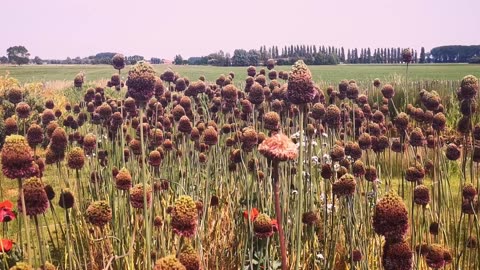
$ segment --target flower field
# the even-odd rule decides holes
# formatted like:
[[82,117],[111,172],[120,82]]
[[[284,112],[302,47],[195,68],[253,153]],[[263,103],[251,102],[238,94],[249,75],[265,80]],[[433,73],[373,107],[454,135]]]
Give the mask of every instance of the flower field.
[[342,79],[334,83],[315,80],[322,77],[300,60],[291,67],[276,66],[272,59],[263,67],[247,67],[210,78],[202,76],[188,78],[173,68],[160,71],[144,61],[126,68],[123,55],[116,54],[109,69],[110,80],[90,80],[81,72],[54,85],[47,83],[22,82],[9,75],[0,77],[1,196],[0,215],[2,234],[0,249],[0,269],[169,269],[182,270],[211,269],[380,269],[393,270],[426,269],[480,269],[480,233],[478,189],[480,185],[480,123],[478,99],[479,83],[477,77],[468,73],[454,79],[419,79],[410,64],[412,52],[404,50],[402,75],[386,79]]

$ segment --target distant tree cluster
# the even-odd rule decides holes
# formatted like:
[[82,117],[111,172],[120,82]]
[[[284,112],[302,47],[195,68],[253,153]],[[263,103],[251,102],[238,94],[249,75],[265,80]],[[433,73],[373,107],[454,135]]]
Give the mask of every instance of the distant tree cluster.
[[467,46],[455,45],[450,46],[443,46],[432,48],[431,53],[432,61],[436,63],[466,63],[464,62],[478,63],[480,55],[480,45]]

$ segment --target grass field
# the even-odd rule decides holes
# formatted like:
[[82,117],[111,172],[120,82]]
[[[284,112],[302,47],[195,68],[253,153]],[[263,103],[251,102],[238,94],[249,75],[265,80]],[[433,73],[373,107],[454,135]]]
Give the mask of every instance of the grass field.
[[[62,80],[73,80],[74,76],[81,71],[85,72],[87,81],[93,81],[101,79],[109,79],[114,72],[110,65],[50,65],[46,66],[0,66],[0,76],[4,75],[7,71],[12,76],[23,82]],[[405,73],[405,65],[338,65],[334,66],[310,66],[311,70],[314,76],[314,80],[318,82],[322,81],[328,83],[335,84],[343,79],[370,80],[379,78],[383,81],[387,81],[396,76],[403,76]],[[460,64],[428,64],[422,65],[418,64],[409,66],[409,76],[411,80],[459,80],[468,74],[472,74],[476,76],[480,76],[480,66],[476,65]],[[173,70],[191,79],[195,79],[202,75],[204,75],[208,81],[213,81],[221,74],[227,74],[232,71],[242,80],[246,77],[246,67],[224,67],[202,66],[171,66]],[[155,69],[160,73],[170,66],[166,65],[155,65]],[[289,70],[291,66],[277,66],[276,71]],[[130,69],[127,66],[123,71],[125,74]]]

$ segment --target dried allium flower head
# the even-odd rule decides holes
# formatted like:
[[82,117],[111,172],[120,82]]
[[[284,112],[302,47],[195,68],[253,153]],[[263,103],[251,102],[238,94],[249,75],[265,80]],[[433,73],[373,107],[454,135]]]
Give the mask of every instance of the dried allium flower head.
[[114,69],[119,70],[119,71],[125,67],[125,58],[123,54],[115,54],[112,58],[112,67],[113,65]]
[[421,129],[417,127],[410,133],[410,139],[409,141],[410,145],[415,147],[422,146],[425,144],[425,138]]
[[187,270],[187,269],[174,255],[170,255],[157,260],[155,263],[153,270]]
[[389,99],[393,98],[394,94],[395,96],[395,91],[392,85],[388,84],[386,84],[382,87],[381,91],[384,98]]
[[288,87],[287,91],[286,96],[289,101],[294,104],[303,104],[307,103],[312,102],[315,96],[311,72],[302,60],[298,60],[292,67],[292,70],[289,76],[288,81]]
[[477,248],[478,244],[478,243],[477,239],[475,235],[470,235],[467,240],[466,243],[466,247],[472,249],[473,249]]
[[55,195],[56,195],[54,190],[52,186],[50,185],[46,185],[45,184],[44,189],[47,195],[48,200],[50,201],[54,199]]
[[12,134],[16,134],[18,131],[18,127],[17,122],[14,117],[10,117],[6,119],[5,119],[4,123],[5,129],[5,135],[7,135],[7,136]]
[[353,163],[352,170],[352,172],[354,176],[359,177],[364,176],[366,173],[366,171],[364,163],[359,159]]
[[64,153],[68,143],[68,138],[66,133],[64,129],[60,127],[57,127],[53,132],[51,136],[50,147],[55,153],[60,154]]
[[352,258],[353,262],[357,262],[361,261],[363,256],[362,255],[361,251],[358,249],[354,249],[352,252]]
[[426,262],[428,266],[434,269],[438,269],[443,268],[446,264],[451,263],[452,259],[450,252],[447,249],[440,245],[436,244],[432,244],[428,246],[428,248],[425,257]]
[[79,88],[81,88],[83,86],[84,80],[84,74],[82,73],[78,73],[74,78],[74,87]]
[[[33,216],[45,213],[49,206],[49,202],[47,194],[45,191],[42,181],[38,177],[33,177],[26,180],[23,184],[23,189],[25,204],[26,214],[29,216]],[[19,198],[18,203],[18,208],[21,213],[22,209],[22,202]]]
[[406,233],[408,229],[408,215],[406,207],[401,197],[395,194],[390,192],[388,193],[381,199],[376,203],[373,218],[373,226],[376,233],[384,236],[388,239],[402,239]]
[[229,105],[233,105],[237,102],[238,96],[238,89],[232,84],[230,84],[222,88],[221,93],[222,98],[225,103]]
[[195,201],[189,196],[181,195],[175,202],[175,204],[171,212],[171,225],[174,232],[178,235],[186,237],[193,237],[195,233],[198,221],[198,213]]
[[40,270],[56,270],[57,268],[51,263],[47,261],[48,262],[44,262],[46,263],[40,267]]
[[348,88],[347,86],[346,94],[347,98],[352,100],[356,100],[359,94],[359,89],[356,83],[349,83]]
[[445,153],[448,160],[454,161],[460,158],[461,152],[459,148],[456,144],[452,143],[450,143],[449,145],[448,143]]
[[15,87],[14,87],[9,90],[8,89],[7,97],[8,101],[9,101],[14,104],[16,104],[22,101],[24,93],[24,92],[21,88]]
[[366,150],[370,148],[371,148],[372,144],[372,140],[370,134],[366,133],[363,133],[359,136],[358,141],[359,146],[362,150]]
[[69,168],[72,169],[80,169],[84,166],[85,160],[85,155],[83,149],[79,147],[73,147],[67,155],[67,163]]
[[255,234],[256,237],[263,238],[267,238],[273,235],[276,228],[275,227],[275,222],[272,222],[272,220],[267,214],[263,213],[260,213],[255,219],[253,223],[253,230]]
[[326,123],[329,128],[338,129],[340,126],[341,112],[339,108],[334,104],[332,104],[328,106],[326,110],[325,119],[324,119]]
[[430,201],[430,196],[428,187],[427,187],[424,185],[417,185],[414,189],[413,199],[415,203],[419,205],[426,206]]
[[302,214],[302,223],[306,224],[307,225],[315,225],[318,219],[319,221],[319,216],[317,212],[315,211],[309,211]]
[[415,165],[417,166],[412,166],[407,169],[405,175],[405,179],[410,182],[417,182],[422,181],[425,175],[425,171],[421,165]]
[[257,145],[258,141],[258,135],[256,131],[252,128],[246,128],[242,131],[241,138],[242,146],[242,150],[248,152],[252,151],[254,146]]
[[278,113],[272,111],[266,113],[263,118],[264,122],[264,125],[265,129],[272,131],[278,131],[280,128],[280,117],[278,114]]
[[403,240],[398,242],[388,242],[388,241],[384,244],[382,260],[382,265],[385,270],[412,270],[413,254],[409,244]]
[[34,270],[34,269],[30,264],[23,262],[17,262],[15,265],[8,269],[11,270]]
[[381,83],[380,79],[376,78],[377,79],[374,79],[373,83],[374,87],[378,88],[381,84]]
[[203,140],[206,145],[213,145],[217,144],[218,140],[218,134],[214,127],[209,126],[203,133]]
[[317,120],[323,119],[326,113],[326,111],[324,105],[321,103],[316,103],[312,106],[311,111],[311,117]]
[[[139,209],[143,209],[144,207],[144,188],[143,184],[137,184],[132,188],[130,190],[130,202],[133,208]],[[152,190],[151,186],[147,184],[146,187],[146,197],[147,207],[151,207],[152,197]]]
[[462,195],[463,199],[469,200],[473,200],[477,194],[477,190],[476,189],[473,185],[472,183],[469,183],[465,184],[462,190]]
[[144,103],[148,101],[154,94],[155,90],[156,77],[156,73],[152,66],[146,62],[140,61],[129,71],[128,78],[126,84],[128,88],[128,96],[134,98],[136,102],[140,103]]
[[330,152],[330,156],[332,159],[332,161],[337,162],[343,160],[345,156],[345,149],[337,144],[335,144]]
[[436,131],[441,131],[445,129],[446,120],[447,120],[445,116],[442,112],[438,112],[433,116],[432,125],[433,129],[438,130]]
[[95,226],[102,227],[106,225],[107,223],[111,221],[112,217],[112,210],[108,203],[105,201],[93,201],[88,207],[86,211],[86,217],[89,222],[93,225]]
[[255,82],[250,88],[249,92],[248,93],[248,100],[253,104],[257,105],[262,103],[265,99],[264,91],[262,86],[259,83]]
[[163,158],[163,157],[161,152],[157,150],[152,150],[154,151],[151,151],[148,158],[148,162],[150,166],[156,167],[160,166],[161,162]]
[[429,227],[429,230],[430,234],[434,235],[438,235],[439,231],[439,223],[437,222],[432,222]]
[[258,147],[259,152],[263,155],[269,159],[276,161],[283,161],[292,160],[296,159],[298,153],[296,146],[291,139],[287,136],[278,132],[277,134],[265,139]]
[[131,188],[132,186],[132,177],[128,169],[124,167],[123,168],[119,170],[119,171],[115,177],[115,180],[116,188],[122,190],[127,190]]
[[346,174],[342,175],[338,180],[333,183],[332,188],[332,193],[337,196],[339,197],[344,196],[350,196],[354,194],[355,192],[356,182],[354,176],[350,174],[346,173]]
[[403,49],[403,50],[401,54],[402,60],[402,61],[407,64],[411,62],[413,57],[413,52],[410,48],[407,48]]
[[42,143],[44,139],[44,133],[42,128],[38,125],[34,123],[32,123],[28,129],[27,132],[27,140],[30,147],[36,147],[37,145]]
[[460,88],[460,92],[462,99],[470,99],[475,97],[478,91],[479,87],[478,79],[475,76],[471,75],[467,75],[462,79]]
[[30,115],[31,108],[29,104],[25,102],[21,102],[17,104],[15,109],[17,116],[21,119],[25,119],[29,117]]
[[3,174],[9,178],[14,179],[23,178],[33,176],[36,172],[33,162],[33,152],[24,137],[19,135],[11,135],[6,137],[3,147],[1,151],[1,158],[2,170]]
[[200,270],[201,268],[201,264],[199,255],[197,253],[190,244],[187,244],[178,255],[178,258],[181,263],[181,264],[185,266],[186,270]]
[[268,59],[266,62],[266,66],[268,70],[272,70],[274,68],[275,64],[275,60],[273,59]]

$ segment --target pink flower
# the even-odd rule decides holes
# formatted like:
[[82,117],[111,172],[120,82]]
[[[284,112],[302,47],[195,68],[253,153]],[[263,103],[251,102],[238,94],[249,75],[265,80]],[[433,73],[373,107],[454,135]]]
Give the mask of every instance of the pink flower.
[[259,152],[266,157],[273,160],[279,161],[283,161],[292,160],[296,159],[298,154],[297,147],[289,137],[283,134],[278,133],[264,140],[258,147]]

